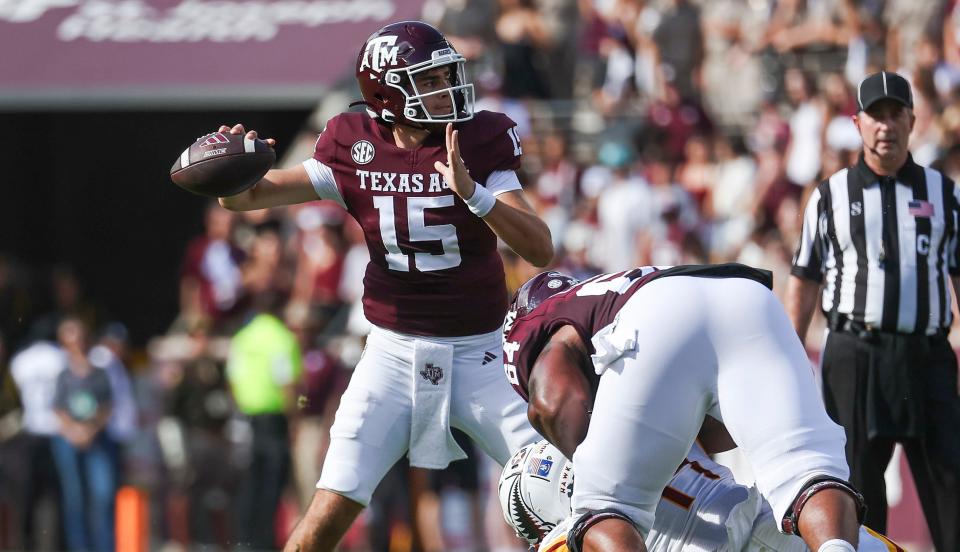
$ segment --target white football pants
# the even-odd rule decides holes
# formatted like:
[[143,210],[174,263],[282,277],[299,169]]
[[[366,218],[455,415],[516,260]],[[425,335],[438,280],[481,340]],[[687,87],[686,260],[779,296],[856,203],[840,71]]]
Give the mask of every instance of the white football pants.
[[413,354],[415,339],[454,345],[453,371],[450,407],[450,425],[460,429],[472,438],[484,452],[502,466],[518,448],[541,438],[528,422],[526,404],[505,379],[502,362],[502,334],[500,330],[481,335],[455,338],[440,338],[405,335],[374,326],[367,339],[365,350],[341,399],[331,431],[330,445],[317,486],[335,492],[364,505],[368,504],[375,489],[387,471],[409,448],[411,431]]
[[654,514],[662,492],[693,443],[706,413],[722,421],[752,466],[759,490],[772,506],[775,519],[780,520],[799,490],[813,476],[828,475],[847,480],[848,470],[844,455],[845,432],[826,415],[808,358],[779,301],[770,290],[752,280],[676,276],[656,280],[641,288],[619,313],[615,335],[634,335],[637,344],[608,367],[601,377],[588,434],[573,456],[577,476],[571,503],[576,513],[612,507],[631,517],[647,535],[653,524]]

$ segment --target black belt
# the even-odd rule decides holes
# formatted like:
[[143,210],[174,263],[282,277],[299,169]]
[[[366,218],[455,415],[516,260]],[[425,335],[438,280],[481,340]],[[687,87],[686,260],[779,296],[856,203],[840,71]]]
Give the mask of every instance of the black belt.
[[831,317],[831,322],[829,326],[832,331],[847,333],[855,335],[863,339],[873,338],[882,335],[898,335],[918,337],[937,338],[946,338],[949,332],[949,328],[940,328],[933,334],[920,333],[892,332],[881,330],[875,326],[840,315],[840,316]]

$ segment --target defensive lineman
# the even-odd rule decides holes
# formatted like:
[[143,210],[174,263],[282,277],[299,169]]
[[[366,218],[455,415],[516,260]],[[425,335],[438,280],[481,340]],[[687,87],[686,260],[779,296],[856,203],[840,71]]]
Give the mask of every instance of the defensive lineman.
[[[738,484],[729,469],[713,461],[698,440],[664,490],[657,506],[654,525],[644,541],[650,552],[688,552],[692,550],[718,552],[809,552],[807,545],[795,535],[785,535],[780,532],[769,505],[761,498],[757,489]],[[572,468],[568,474],[557,449],[543,442],[523,447],[530,451],[518,475],[529,483],[534,479],[547,480],[547,484],[527,487],[535,491],[524,494],[522,499],[510,492],[507,504],[502,504],[506,512],[517,512],[510,516],[511,523],[518,532],[524,529],[514,519],[533,519],[537,513],[569,511],[569,499],[562,491],[576,484]],[[556,526],[539,541],[538,552],[568,552],[567,537],[574,518],[555,518],[543,520]],[[871,529],[860,526],[858,552],[903,552],[899,546]],[[554,458],[552,465],[534,472],[532,466],[544,466],[542,457]],[[505,472],[512,466],[508,463]]]
[[[801,535],[812,551],[855,551],[862,512],[862,498],[847,482],[843,431],[826,416],[804,351],[777,298],[770,292],[771,274],[741,265],[671,267],[645,267],[578,281],[557,273],[541,273],[518,289],[505,324],[505,368],[513,386],[529,403],[528,415],[536,428],[578,466],[579,477],[573,492],[572,548],[587,551],[645,550],[642,536],[650,532],[661,493],[686,455],[707,415],[723,422],[752,465],[759,488],[784,532]],[[615,454],[628,442],[629,454]]]

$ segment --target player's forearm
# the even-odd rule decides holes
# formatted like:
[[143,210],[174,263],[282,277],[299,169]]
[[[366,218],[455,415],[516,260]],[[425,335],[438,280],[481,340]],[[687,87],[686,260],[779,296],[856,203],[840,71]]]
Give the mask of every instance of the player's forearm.
[[564,453],[569,459],[586,436],[593,404],[590,384],[584,375],[582,364],[588,362],[583,344],[576,341],[576,331],[569,325],[556,332],[539,356],[528,384],[529,398],[528,418],[533,427]]
[[552,261],[554,253],[550,231],[546,224],[532,211],[513,204],[513,199],[503,198],[509,194],[503,194],[497,201],[496,205],[483,219],[490,228],[515,252],[531,264],[538,267],[544,267]]
[[557,410],[546,415],[542,415],[535,420],[531,419],[532,425],[568,458],[572,458],[575,450],[586,436],[589,423],[588,405],[581,401],[567,401]]
[[310,533],[306,525],[301,522],[295,528],[284,547],[284,552],[309,552],[320,549],[321,543],[319,540],[318,535]]
[[221,206],[232,211],[245,211],[261,209],[271,205],[265,205],[261,206],[256,193],[260,190],[265,179],[262,180],[246,191],[236,195],[227,197],[222,197],[218,199]]
[[784,300],[785,309],[801,341],[805,341],[806,336],[818,295],[819,283],[794,276],[790,276]]
[[305,169],[300,165],[287,169],[272,169],[254,186],[242,193],[228,197],[218,198],[222,207],[235,211],[247,211],[301,203],[318,199],[315,191]]
[[819,550],[823,543],[831,540],[839,539],[851,544],[855,550],[859,542],[859,531],[860,523],[857,516],[857,506],[851,495],[844,491],[837,489],[824,489],[811,497],[801,511],[799,521],[800,529],[799,533],[811,550]]

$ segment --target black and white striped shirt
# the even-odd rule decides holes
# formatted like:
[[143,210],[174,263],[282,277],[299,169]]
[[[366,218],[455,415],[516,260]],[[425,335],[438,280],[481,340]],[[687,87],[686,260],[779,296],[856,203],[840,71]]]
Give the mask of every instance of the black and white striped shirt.
[[957,233],[960,192],[951,180],[935,170],[917,165],[911,156],[895,177],[878,177],[866,164],[862,155],[855,166],[838,171],[813,191],[804,210],[802,235],[794,258],[792,274],[798,277],[824,283],[821,308],[829,321],[840,315],[883,331],[930,335],[951,325],[951,275],[960,274],[960,255]]

